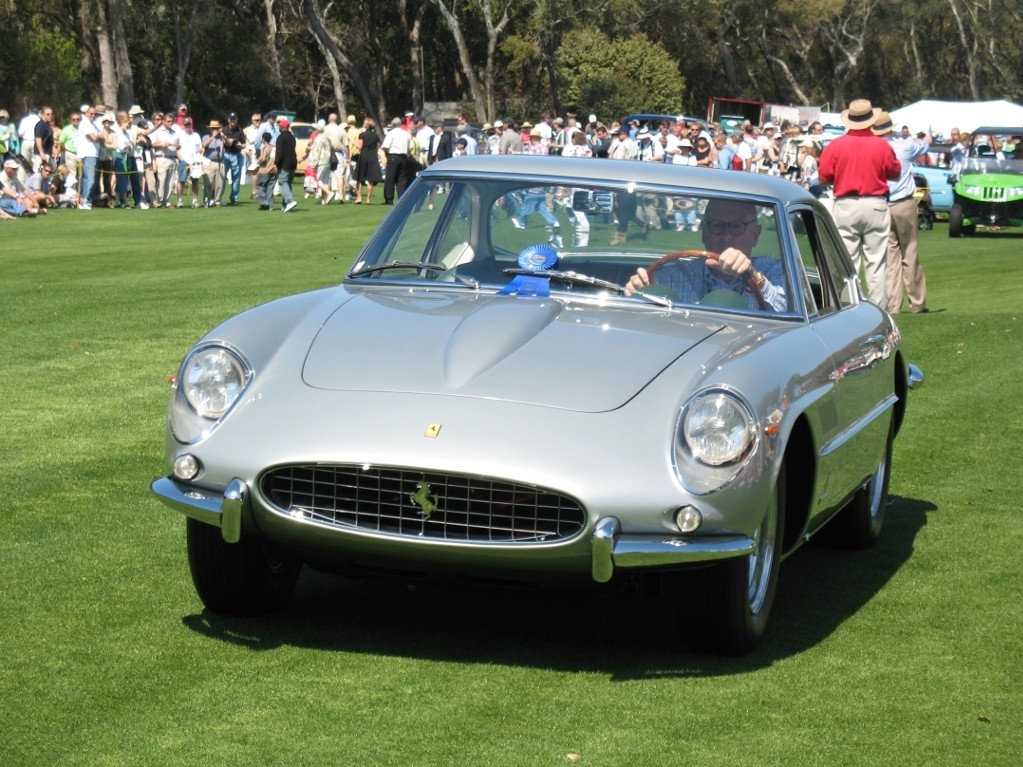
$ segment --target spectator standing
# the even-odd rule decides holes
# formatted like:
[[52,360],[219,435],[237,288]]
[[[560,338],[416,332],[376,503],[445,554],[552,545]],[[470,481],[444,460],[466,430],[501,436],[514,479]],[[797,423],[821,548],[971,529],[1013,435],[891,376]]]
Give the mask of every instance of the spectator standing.
[[498,153],[503,155],[508,154],[522,154],[522,144],[520,135],[513,127],[500,120],[494,122],[494,127],[498,134],[499,138],[498,147]]
[[909,297],[911,313],[923,313],[928,311],[926,304],[927,292],[925,275],[918,258],[918,203],[914,196],[916,188],[912,170],[914,160],[926,154],[930,147],[931,139],[928,135],[924,140],[894,137],[892,120],[888,112],[882,112],[872,129],[873,133],[889,142],[900,164],[901,172],[898,180],[888,180],[888,205],[891,223],[887,244],[887,283],[888,303],[886,307],[890,314],[898,314],[902,309],[904,285]]
[[629,128],[626,124],[622,124],[618,129],[617,136],[611,147],[609,157],[616,160],[634,160],[638,158],[639,149],[636,141],[631,138]]
[[[30,108],[22,118],[18,121],[17,131],[19,138],[19,148],[20,154],[26,161],[29,167],[33,167],[33,157],[35,153],[35,127],[40,119],[37,108]],[[23,168],[20,168],[19,173],[25,172]]]
[[476,155],[478,152],[477,140],[469,133],[469,124],[462,122],[456,128],[456,138],[466,138],[466,155]]
[[0,109],[0,158],[6,158],[9,153],[17,153],[17,148],[18,138],[16,128],[10,122],[10,117],[9,112],[5,109]]
[[206,207],[220,207],[224,189],[225,177],[224,163],[227,147],[223,127],[218,120],[212,120],[208,126],[208,132],[202,139],[202,146],[204,186],[204,200]]
[[238,204],[245,171],[244,149],[246,145],[246,134],[239,124],[237,113],[231,112],[228,116],[228,123],[224,131],[225,150],[224,155],[224,169],[230,184],[229,205],[233,206]]
[[384,205],[391,205],[405,190],[407,183],[407,172],[406,165],[408,161],[411,136],[403,125],[401,119],[396,117],[392,120],[391,127],[384,138],[382,146],[387,158],[386,172],[384,186]]
[[82,115],[80,111],[76,110],[70,114],[69,123],[60,130],[58,137],[64,149],[64,163],[77,178],[81,179],[81,162],[78,156],[77,144],[80,124]]
[[890,214],[888,206],[888,180],[898,180],[901,174],[901,166],[890,145],[871,131],[881,110],[873,107],[867,99],[856,99],[841,114],[842,123],[849,129],[846,134],[830,142],[821,154],[818,173],[821,184],[833,184],[833,217],[857,271],[863,268],[866,278],[868,297],[881,308],[887,308],[887,244],[890,227]]
[[367,187],[365,204],[371,204],[374,186],[380,183],[382,179],[381,167],[379,158],[380,146],[380,141],[375,122],[372,118],[367,117],[364,121],[363,128],[356,143],[357,149],[356,182],[357,186],[355,204],[363,204],[363,186]]
[[602,124],[598,124],[595,129],[592,140],[592,156],[596,158],[603,159],[609,158],[612,141],[611,137],[606,126]]
[[257,195],[260,211],[273,211],[273,192],[277,177],[277,171],[274,161],[275,147],[270,143],[271,135],[267,130],[261,134],[259,143],[260,149],[256,160],[259,171],[254,175],[254,181],[257,185]]
[[132,130],[131,118],[128,112],[117,112],[117,124],[114,130],[116,141],[116,147],[114,151],[114,168],[116,176],[115,189],[117,200],[117,208],[127,208],[127,192],[131,191],[135,208],[144,209],[149,208],[143,197],[139,174],[137,170],[135,151],[135,142]]
[[643,128],[638,133],[636,139],[638,145],[636,159],[641,161],[656,162],[663,162],[663,158],[664,150],[660,143],[652,140],[652,136],[650,132],[647,128]]
[[78,155],[82,163],[82,173],[79,188],[79,209],[86,210],[92,210],[92,201],[96,183],[96,174],[99,157],[99,148],[101,136],[100,128],[96,125],[97,111],[95,106],[86,106],[83,110],[77,142]]
[[280,187],[282,197],[284,213],[291,212],[298,204],[294,199],[292,193],[292,183],[297,167],[296,139],[290,128],[290,122],[286,119],[280,119],[278,123],[279,133],[275,146],[274,161],[278,172],[277,181]]
[[177,149],[175,170],[177,197],[177,208],[183,207],[184,193],[186,186],[190,188],[191,196],[191,208],[200,208],[199,200],[200,196],[199,191],[200,180],[203,176],[203,153],[204,149],[201,136],[195,131],[194,120],[190,117],[186,117],[183,121],[181,130],[175,126],[171,129],[177,134]]
[[54,113],[51,107],[45,106],[41,108],[39,118],[35,124],[33,139],[35,146],[33,167],[37,171],[41,163],[51,161],[55,136],[53,128]]

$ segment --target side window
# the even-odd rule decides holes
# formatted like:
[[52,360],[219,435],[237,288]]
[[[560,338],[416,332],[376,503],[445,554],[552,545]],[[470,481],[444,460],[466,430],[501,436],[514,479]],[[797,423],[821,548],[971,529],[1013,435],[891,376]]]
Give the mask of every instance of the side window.
[[791,223],[806,276],[806,282],[813,299],[807,305],[815,308],[820,315],[832,313],[857,302],[855,282],[848,265],[848,257],[841,242],[831,235],[829,228],[819,221],[812,210],[802,210],[791,213]]

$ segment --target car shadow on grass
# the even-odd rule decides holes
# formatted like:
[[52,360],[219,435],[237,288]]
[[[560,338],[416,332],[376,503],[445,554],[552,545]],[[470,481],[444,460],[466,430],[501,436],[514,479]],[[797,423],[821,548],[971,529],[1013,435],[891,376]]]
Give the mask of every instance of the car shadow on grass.
[[415,585],[370,579],[352,579],[306,570],[285,610],[262,617],[224,616],[205,611],[182,618],[187,628],[216,640],[265,651],[284,646],[453,662],[499,664],[607,674],[620,681],[650,678],[731,675],[762,668],[816,646],[871,600],[911,556],[916,536],[935,507],[927,501],[891,497],[882,541],[869,550],[845,552],[814,545],[805,546],[784,562],[768,633],[758,651],[738,659],[686,652],[680,642],[679,618],[668,595],[630,590],[612,593],[550,589],[518,589],[471,585]]

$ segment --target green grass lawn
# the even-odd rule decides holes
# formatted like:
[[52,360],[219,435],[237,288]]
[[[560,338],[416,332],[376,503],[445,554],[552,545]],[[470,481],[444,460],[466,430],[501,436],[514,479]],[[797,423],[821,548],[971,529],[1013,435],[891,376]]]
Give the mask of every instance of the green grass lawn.
[[188,578],[183,519],[150,497],[148,482],[160,472],[169,378],[191,342],[220,320],[261,301],[337,282],[385,208],[304,203],[294,214],[259,213],[254,203],[218,210],[57,212],[40,220],[0,223],[3,241],[0,313],[0,491],[0,765],[407,765],[411,767],[560,765],[576,754],[583,765],[1019,765],[1023,760],[1023,612],[1021,470],[1023,237],[1012,232],[951,241],[943,224],[921,236],[932,313],[899,316],[907,353],[928,375],[925,387],[912,393],[908,420],[897,442],[887,532],[877,548],[854,554],[808,546],[784,564],[770,632],[760,652],[734,661],[679,651],[675,625],[658,599],[430,588],[304,575],[285,614],[257,620],[205,614]]

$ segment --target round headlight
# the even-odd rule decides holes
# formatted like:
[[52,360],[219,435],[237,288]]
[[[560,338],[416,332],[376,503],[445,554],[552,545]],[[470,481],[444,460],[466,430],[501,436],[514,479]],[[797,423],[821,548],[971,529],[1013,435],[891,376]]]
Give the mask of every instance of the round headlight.
[[752,418],[742,403],[726,393],[714,392],[701,396],[690,403],[685,414],[683,425],[684,438],[694,457],[704,463],[716,466],[736,461],[744,454],[754,436],[754,424]]
[[201,417],[218,419],[233,405],[244,389],[248,381],[249,373],[247,366],[231,351],[222,347],[210,347],[196,352],[186,363],[179,383],[188,402]]

